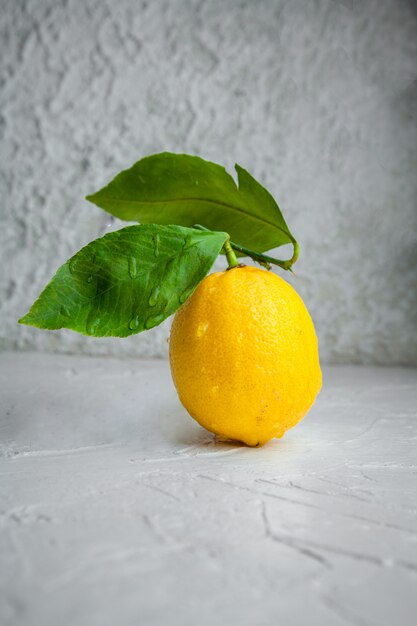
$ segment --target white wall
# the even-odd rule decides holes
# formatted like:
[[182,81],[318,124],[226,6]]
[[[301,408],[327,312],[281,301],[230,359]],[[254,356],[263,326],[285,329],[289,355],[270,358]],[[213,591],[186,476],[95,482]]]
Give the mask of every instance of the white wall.
[[303,247],[294,282],[315,319],[323,361],[415,364],[417,360],[416,299],[417,83],[416,78],[417,16],[413,0],[324,1],[236,0],[177,1],[1,0],[1,51],[4,58],[0,76],[1,224],[0,334],[3,347],[93,354],[166,355],[169,324],[128,339],[92,340],[68,331],[51,333],[20,327],[16,323],[60,264],[83,245],[105,232],[108,217],[82,199],[140,157],[163,150],[189,152],[232,166],[235,160],[247,168],[274,193],[290,226]]

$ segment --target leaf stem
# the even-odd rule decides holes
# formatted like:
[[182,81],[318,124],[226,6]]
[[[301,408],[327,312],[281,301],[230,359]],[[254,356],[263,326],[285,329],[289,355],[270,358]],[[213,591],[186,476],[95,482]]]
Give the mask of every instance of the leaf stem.
[[278,266],[285,270],[291,270],[292,265],[296,262],[299,254],[299,245],[297,241],[293,240],[292,242],[294,250],[291,259],[285,260],[276,259],[270,256],[259,253],[251,250],[245,247],[235,243],[231,241],[230,243],[232,248],[250,257],[254,260],[258,262],[262,265],[267,266],[270,264],[273,264]]

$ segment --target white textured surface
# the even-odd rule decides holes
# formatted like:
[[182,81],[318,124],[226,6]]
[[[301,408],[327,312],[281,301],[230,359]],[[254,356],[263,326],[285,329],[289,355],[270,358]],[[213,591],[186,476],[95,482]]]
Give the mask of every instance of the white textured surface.
[[200,154],[231,167],[236,160],[253,172],[276,196],[302,248],[295,283],[316,321],[323,360],[336,362],[417,363],[416,234],[416,88],[417,18],[413,0],[326,1],[239,0],[184,0],[140,2],[136,0],[1,0],[1,41],[3,61],[0,78],[1,226],[0,341],[5,348],[143,356],[166,356],[167,325],[129,340],[91,340],[66,332],[50,334],[17,327],[16,322],[60,264],[83,245],[104,232],[107,217],[82,199],[141,156],[166,149]]
[[417,398],[417,370],[341,367],[324,370],[324,388],[309,416],[283,438],[257,449],[217,443],[185,414],[176,397],[165,361],[137,361],[30,354],[3,354],[0,359],[2,458],[0,462],[0,590],[0,621],[3,626],[136,626],[255,625],[370,626],[415,625],[417,568],[417,495],[416,482]]

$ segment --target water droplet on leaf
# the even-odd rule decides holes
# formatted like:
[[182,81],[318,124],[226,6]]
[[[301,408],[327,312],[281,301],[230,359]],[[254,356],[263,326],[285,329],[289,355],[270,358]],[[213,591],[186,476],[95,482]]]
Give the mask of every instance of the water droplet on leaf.
[[160,291],[160,288],[157,286],[152,293],[150,297],[148,302],[151,307],[155,306],[158,300]]
[[145,329],[149,329],[156,326],[160,323],[165,319],[165,315],[162,313],[159,314],[154,316],[149,317],[146,321],[145,324]]
[[184,303],[189,297],[192,294],[193,290],[194,289],[188,289],[182,293],[179,297],[179,299],[180,303]]
[[100,325],[101,321],[102,320],[98,317],[92,317],[92,319],[87,320],[87,324],[86,329],[88,334],[93,336]]
[[139,327],[140,321],[139,322],[139,318],[137,315],[131,319],[128,325],[130,330],[135,330]]
[[137,261],[135,257],[129,257],[128,262],[129,269],[129,273],[132,279],[134,279],[137,275]]
[[168,275],[169,274],[175,271],[175,262],[177,257],[172,257],[168,259],[167,259],[165,263],[164,274],[165,279]]
[[189,235],[185,238],[182,249],[184,251],[194,246],[193,237]]
[[157,233],[153,235],[154,249],[154,253],[155,257],[158,257],[160,253],[159,246],[160,240],[159,233],[158,235]]

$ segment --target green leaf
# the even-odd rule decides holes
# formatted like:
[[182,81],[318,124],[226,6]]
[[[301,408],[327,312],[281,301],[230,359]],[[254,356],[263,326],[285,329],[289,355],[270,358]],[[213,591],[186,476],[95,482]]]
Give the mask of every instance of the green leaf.
[[177,224],[188,227],[198,223],[211,230],[228,232],[232,240],[257,252],[262,252],[295,241],[276,202],[269,192],[244,169],[236,165],[239,186],[223,167],[195,156],[162,153],[144,158],[118,175],[105,187],[87,199],[118,218],[129,221],[138,221],[142,223]]
[[90,336],[128,336],[156,326],[178,309],[208,272],[228,237],[225,232],[206,232],[177,226],[135,225],[106,235],[88,244],[60,268],[20,323],[46,329],[68,328]]

